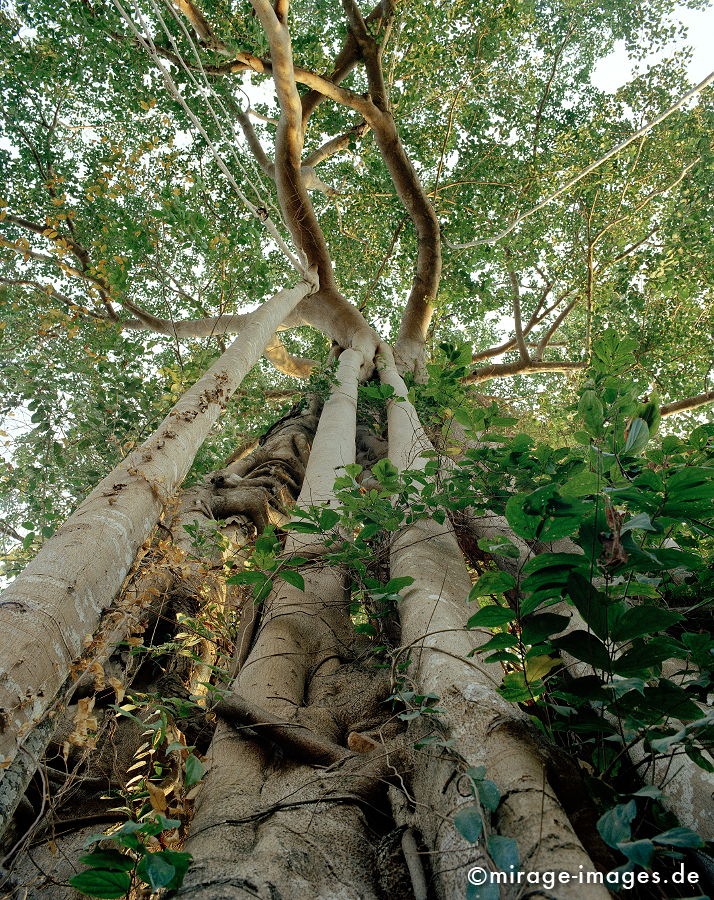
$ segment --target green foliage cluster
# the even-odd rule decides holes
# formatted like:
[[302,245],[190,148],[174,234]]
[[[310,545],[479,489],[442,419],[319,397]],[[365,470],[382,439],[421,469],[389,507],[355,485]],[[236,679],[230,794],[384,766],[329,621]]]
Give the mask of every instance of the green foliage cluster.
[[[376,658],[389,657],[384,621],[395,614],[407,579],[383,583],[373,577],[375,562],[384,553],[384,537],[427,515],[441,522],[463,509],[505,516],[511,532],[478,541],[486,568],[475,581],[467,601],[478,607],[464,627],[492,630],[492,637],[477,650],[487,662],[502,665],[501,696],[526,708],[537,728],[588,766],[587,784],[602,813],[598,828],[605,842],[625,856],[620,875],[676,857],[683,849],[702,847],[701,837],[681,826],[666,809],[666,791],[639,785],[638,769],[628,754],[639,746],[651,762],[674,752],[713,772],[710,753],[714,742],[714,721],[706,699],[714,684],[714,643],[710,604],[714,540],[714,425],[700,425],[686,439],[669,435],[657,441],[658,407],[655,401],[640,402],[636,385],[622,374],[630,365],[633,342],[608,329],[594,344],[593,365],[572,408],[572,446],[553,448],[513,430],[514,420],[491,408],[459,406],[453,416],[465,427],[468,449],[449,467],[436,452],[423,469],[400,472],[385,458],[370,470],[378,486],[365,489],[358,481],[362,467],[350,464],[336,482],[340,508],[298,510],[288,529],[320,536],[329,551],[322,561],[345,567],[352,577],[356,630],[372,638]],[[466,771],[473,782],[474,805],[463,808],[454,824],[468,840],[477,840],[483,827],[482,812],[498,804],[491,782]],[[281,577],[278,538],[271,533],[253,558],[251,569],[232,580],[256,583],[257,596],[263,596],[275,577]],[[420,696],[402,684],[391,699],[404,707],[402,719],[439,719],[438,696]],[[422,403],[453,402],[452,379],[437,366],[417,394]],[[418,744],[442,749],[458,759],[457,750],[438,733]],[[489,848],[511,861],[518,849],[490,839]],[[513,536],[529,543],[535,554],[522,564]],[[370,402],[400,402],[400,398],[370,390]],[[289,571],[288,583],[305,588],[299,572]],[[444,350],[458,369],[458,348]],[[309,563],[292,558],[283,564],[300,567]],[[408,661],[401,661],[395,671],[407,673]],[[494,565],[501,558],[509,563],[503,570]]]
[[161,890],[178,890],[191,863],[191,854],[167,849],[151,852],[145,843],[148,839],[181,825],[181,821],[169,819],[159,814],[141,822],[128,821],[109,835],[97,834],[90,836],[85,843],[86,847],[98,841],[116,844],[115,848],[95,850],[79,858],[79,862],[89,867],[70,879],[70,884],[77,890],[92,897],[112,899],[126,897],[133,885],[148,888],[152,893]]

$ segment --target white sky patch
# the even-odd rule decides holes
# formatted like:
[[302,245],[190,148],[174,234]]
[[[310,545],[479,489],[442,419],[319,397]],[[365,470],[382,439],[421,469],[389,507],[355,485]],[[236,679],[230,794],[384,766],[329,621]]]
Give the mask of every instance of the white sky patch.
[[593,70],[592,83],[601,90],[610,93],[614,93],[633,78],[636,68],[644,69],[671,55],[682,47],[690,46],[693,51],[691,59],[687,68],[688,74],[693,83],[699,83],[712,69],[714,62],[714,9],[692,10],[682,6],[676,6],[671,20],[684,24],[688,29],[688,34],[685,40],[678,39],[671,42],[659,52],[651,54],[639,63],[630,59],[627,53],[624,41],[618,41],[613,51],[597,63]]

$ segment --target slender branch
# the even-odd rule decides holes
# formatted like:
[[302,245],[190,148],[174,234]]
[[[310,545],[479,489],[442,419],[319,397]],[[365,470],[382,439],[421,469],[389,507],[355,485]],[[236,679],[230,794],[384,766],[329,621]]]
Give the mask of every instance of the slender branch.
[[668,416],[679,412],[693,410],[709,404],[714,403],[714,389],[700,394],[667,404],[661,405],[660,412],[662,416]]
[[565,319],[576,305],[578,298],[577,295],[559,314],[545,332],[541,338],[533,355],[533,361],[541,362],[546,347],[550,344],[551,339]]
[[171,3],[185,16],[203,44],[208,48],[223,54],[228,54],[228,51],[224,43],[215,36],[207,20],[200,9],[190,0],[171,0]]
[[515,217],[508,227],[492,237],[456,244],[445,239],[445,243],[452,249],[466,249],[484,245],[497,243],[513,231],[520,223],[545,207],[607,161],[654,128],[679,109],[690,99],[714,81],[714,70],[697,85],[681,97],[665,111],[633,133],[623,141],[568,180],[565,184],[542,200],[535,206],[523,213]]
[[274,179],[275,165],[268,157],[259,140],[252,123],[247,113],[237,107],[235,110],[235,114],[246,138],[246,140],[255,158],[263,172]]
[[532,361],[527,364],[520,360],[512,363],[494,364],[477,368],[462,380],[468,384],[481,383],[499,377],[518,375],[529,375],[541,373],[562,374],[571,374],[585,368],[585,363],[581,362],[559,361],[536,362]]
[[524,336],[521,313],[520,290],[517,276],[511,261],[510,251],[507,251],[507,265],[512,294],[512,306],[514,318],[514,327],[516,342],[519,352],[520,357],[523,363],[528,363],[530,358]]
[[[565,299],[574,291],[572,289],[565,292],[558,297],[555,302],[543,310],[542,308],[546,297],[552,288],[552,283],[548,283],[545,288],[537,305],[529,320],[523,330],[524,337],[531,333],[534,327],[539,324]],[[472,357],[472,362],[474,363],[500,355],[517,346],[516,338],[514,337],[500,345],[493,347],[474,353]]]
[[304,158],[303,166],[314,167],[323,161],[336,153],[348,148],[352,141],[362,138],[369,130],[369,126],[365,121],[361,120],[346,132],[331,139]]

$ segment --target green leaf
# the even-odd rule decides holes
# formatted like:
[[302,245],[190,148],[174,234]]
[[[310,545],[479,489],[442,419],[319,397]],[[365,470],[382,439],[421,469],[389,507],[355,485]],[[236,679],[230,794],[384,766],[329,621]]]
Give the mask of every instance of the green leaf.
[[304,522],[288,522],[283,527],[284,530],[292,531],[297,533],[314,534],[318,534],[322,532],[322,528],[318,525],[314,523]]
[[502,684],[498,690],[502,697],[507,700],[515,703],[524,702],[530,700],[542,690],[542,685],[539,690],[540,683],[527,683],[524,673],[520,671],[507,673],[503,678]]
[[498,627],[516,619],[516,612],[494,604],[481,608],[477,613],[470,617],[466,625],[467,629],[478,627]]
[[552,613],[544,613],[536,616],[529,616],[522,628],[521,637],[525,644],[535,644],[539,643],[545,639],[555,635],[564,630],[570,621],[570,617]]
[[340,520],[340,513],[332,509],[325,509],[320,512],[319,521],[320,528],[324,531],[328,531],[334,528]]
[[585,425],[587,432],[595,437],[600,437],[603,433],[604,411],[602,403],[595,392],[591,390],[585,390],[580,399],[578,406],[578,414]]
[[621,842],[617,844],[617,848],[623,853],[630,862],[646,868],[650,866],[655,849],[654,845],[651,840],[644,839],[633,842]]
[[176,873],[175,867],[167,860],[166,860],[161,852],[155,853],[148,853],[142,858],[137,867],[137,875],[144,881],[148,883],[153,892],[167,886],[175,879]]
[[676,827],[657,835],[651,839],[656,843],[674,847],[689,848],[695,848],[704,846],[704,842],[701,836],[689,828],[683,827]]
[[410,586],[414,583],[414,578],[407,576],[402,576],[404,577],[392,578],[384,587],[384,592],[387,594],[395,594],[400,592],[404,588]]
[[480,538],[478,541],[478,547],[491,555],[498,555],[513,559],[518,559],[520,554],[517,546],[508,538],[504,536],[500,536],[493,538]]
[[673,639],[666,637],[658,637],[646,643],[640,643],[636,644],[614,660],[612,666],[613,673],[627,677],[642,677],[651,669],[661,664],[664,660],[680,655],[681,648]]
[[627,803],[618,805],[604,813],[597,822],[597,830],[603,839],[610,847],[617,848],[618,844],[629,841],[631,834],[631,825],[637,813],[636,800],[631,800]]
[[491,834],[488,839],[487,846],[489,855],[498,868],[505,872],[509,872],[518,870],[520,863],[520,857],[517,843],[514,839],[495,834]]
[[483,574],[472,587],[467,600],[471,602],[477,598],[485,595],[500,594],[515,587],[516,582],[513,576],[508,573],[499,571],[488,571]]
[[604,644],[594,635],[582,630],[577,630],[553,641],[553,646],[568,653],[572,656],[596,668],[605,670],[609,669],[610,657]]
[[661,679],[656,686],[647,686],[644,690],[644,698],[649,707],[662,715],[676,718],[684,722],[700,719],[703,714],[701,709],[688,693],[680,686],[666,679]]
[[637,455],[642,451],[649,441],[650,437],[650,432],[647,424],[642,418],[634,418],[630,423],[627,434],[627,438],[624,447],[624,452],[633,455]]
[[187,758],[185,764],[185,780],[184,782],[186,789],[201,781],[205,774],[206,769],[203,763],[191,753]]
[[483,884],[478,884],[468,883],[466,889],[466,900],[500,900],[501,894],[500,888],[498,884],[494,882],[486,880]]
[[612,627],[611,632],[612,639],[620,643],[626,642],[642,636],[662,632],[672,625],[682,620],[683,616],[675,612],[658,607],[639,605],[627,610]]
[[90,869],[70,878],[69,883],[80,892],[91,896],[108,899],[125,897],[131,886],[131,876],[125,872],[105,869]]
[[181,886],[186,873],[191,865],[192,857],[190,853],[165,849],[154,855],[162,857],[165,861],[173,866],[175,871],[175,876],[165,887],[170,890],[178,890]]
[[483,825],[482,817],[478,806],[471,805],[460,808],[454,815],[454,826],[459,832],[468,842],[473,843],[477,842],[482,831]]
[[280,577],[286,582],[302,591],[305,591],[305,582],[303,576],[297,572],[292,570],[284,570],[280,572]]
[[486,779],[476,780],[476,788],[481,804],[488,810],[492,812],[496,810],[500,804],[501,796],[499,789],[493,781]]
[[507,519],[516,534],[527,539],[538,539],[542,541],[552,541],[571,535],[579,526],[582,518],[591,507],[587,504],[576,499],[561,496],[556,485],[546,485],[528,494],[518,494],[508,500],[505,510]]
[[624,604],[613,600],[596,589],[589,580],[576,572],[568,576],[567,585],[568,594],[586,623],[599,638],[606,639],[609,635],[613,624],[624,609]]
[[111,849],[109,850],[99,850],[79,857],[79,862],[85,865],[110,870],[125,871],[129,871],[133,869],[135,864],[135,860],[126,854]]
[[586,470],[572,476],[561,486],[560,491],[563,496],[568,496],[581,497],[596,494],[602,488],[602,480],[598,475],[590,471]]

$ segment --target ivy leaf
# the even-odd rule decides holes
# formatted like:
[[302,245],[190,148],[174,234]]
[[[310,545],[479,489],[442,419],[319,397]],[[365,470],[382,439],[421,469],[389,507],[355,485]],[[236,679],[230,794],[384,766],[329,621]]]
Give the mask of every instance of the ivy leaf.
[[153,892],[167,886],[175,879],[176,873],[175,867],[164,857],[162,853],[158,852],[156,853],[148,853],[142,858],[137,867],[137,875],[144,881],[148,883]]
[[489,836],[487,844],[489,855],[498,868],[505,872],[515,871],[520,867],[520,857],[517,843],[514,839],[495,834]]
[[637,813],[636,800],[631,800],[627,803],[618,805],[604,813],[597,822],[597,829],[600,835],[608,846],[615,848],[621,843],[629,841],[631,834],[631,825]]
[[459,832],[468,842],[473,843],[477,842],[482,831],[483,825],[482,817],[478,806],[472,805],[461,807],[454,815],[454,825]]
[[702,837],[691,829],[684,827],[676,827],[653,837],[652,840],[656,843],[674,847],[689,848],[703,847],[704,843]]
[[644,839],[633,842],[622,842],[617,844],[617,848],[624,854],[629,861],[645,868],[649,868],[655,849],[654,845],[651,840]]

